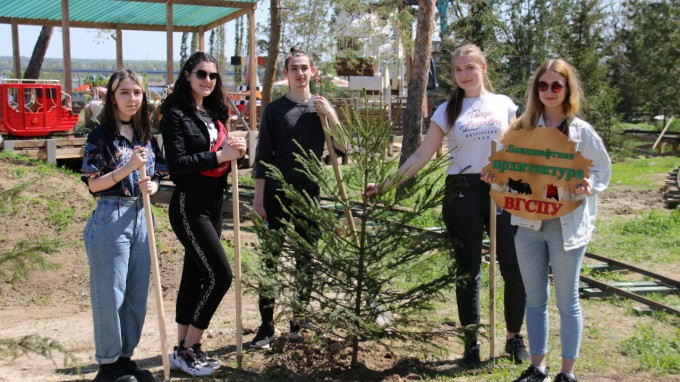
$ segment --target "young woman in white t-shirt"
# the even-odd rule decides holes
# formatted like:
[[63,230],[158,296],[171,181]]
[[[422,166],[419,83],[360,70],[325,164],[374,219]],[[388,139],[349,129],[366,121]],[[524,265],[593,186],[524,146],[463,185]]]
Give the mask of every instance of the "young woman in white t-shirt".
[[[477,334],[480,321],[481,250],[484,231],[489,232],[490,207],[489,186],[480,179],[481,170],[488,162],[491,151],[491,141],[499,139],[516,115],[517,107],[507,96],[494,94],[487,73],[487,62],[484,54],[477,45],[468,44],[458,48],[453,55],[453,69],[457,86],[450,100],[439,106],[432,117],[429,129],[422,143],[415,153],[407,159],[390,180],[381,185],[369,184],[364,195],[370,197],[381,191],[391,188],[415,175],[433,156],[446,136],[452,150],[450,162],[447,171],[445,200],[442,209],[443,217],[454,247],[459,280],[456,290],[459,319],[464,330],[465,348],[462,361],[465,366],[473,366],[480,363],[479,345]],[[498,259],[505,284],[504,293],[504,310],[507,329],[506,338],[506,350],[517,364],[530,359],[523,337],[519,335],[524,317],[526,296],[517,262],[509,213],[503,211],[497,218],[497,237]]]

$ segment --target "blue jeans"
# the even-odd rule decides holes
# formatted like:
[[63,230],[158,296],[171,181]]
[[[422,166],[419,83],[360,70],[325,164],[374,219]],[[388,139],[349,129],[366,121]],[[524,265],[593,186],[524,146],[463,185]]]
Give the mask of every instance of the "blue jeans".
[[556,301],[560,316],[560,334],[563,358],[576,359],[578,356],[583,324],[578,292],[580,267],[586,248],[585,246],[568,251],[564,251],[560,219],[543,221],[540,231],[535,231],[527,228],[519,227],[515,237],[515,244],[518,261],[527,296],[527,328],[531,355],[546,355],[549,327],[548,309],[547,305],[550,294],[549,279],[549,270],[552,269]]
[[95,345],[95,358],[101,364],[113,363],[120,357],[131,357],[135,348],[139,342],[147,309],[150,267],[150,255],[142,197],[135,198],[106,196],[100,198],[96,208],[86,225],[83,237],[89,261],[91,302],[93,314]]

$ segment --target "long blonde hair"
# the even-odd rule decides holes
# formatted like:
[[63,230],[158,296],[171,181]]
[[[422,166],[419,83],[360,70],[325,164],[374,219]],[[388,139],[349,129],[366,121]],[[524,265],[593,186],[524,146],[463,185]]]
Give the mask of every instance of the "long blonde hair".
[[563,104],[563,108],[567,118],[570,119],[579,113],[582,99],[582,91],[580,78],[578,73],[574,66],[562,58],[548,59],[539,67],[529,81],[529,89],[526,98],[526,109],[519,118],[513,122],[510,128],[511,130],[530,129],[535,128],[545,108],[539,97],[538,86],[540,77],[549,70],[554,72],[566,78],[567,86],[565,90],[567,93]]
[[[447,121],[449,125],[449,128],[453,127],[461,111],[463,100],[465,96],[465,91],[456,84],[455,88],[447,106],[446,111]],[[452,58],[452,67],[454,67],[454,63],[456,59],[466,56],[468,56],[474,60],[478,65],[488,67],[486,57],[483,51],[476,44],[465,44],[454,51]],[[483,85],[484,89],[490,92],[494,92],[493,87],[488,76],[488,70],[483,75]]]

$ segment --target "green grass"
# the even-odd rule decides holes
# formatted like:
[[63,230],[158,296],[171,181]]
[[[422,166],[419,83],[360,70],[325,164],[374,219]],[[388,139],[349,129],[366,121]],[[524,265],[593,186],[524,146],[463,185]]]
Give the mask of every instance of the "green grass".
[[64,231],[70,223],[74,221],[77,213],[75,208],[64,202],[68,195],[58,195],[55,197],[50,197],[47,202],[47,209],[46,220],[60,232]]
[[589,245],[589,251],[596,253],[605,253],[609,257],[635,263],[646,263],[653,262],[659,264],[670,264],[677,261],[677,255],[680,249],[680,209],[673,210],[656,210],[638,215],[635,219],[624,221],[618,220],[610,221],[600,220],[597,227],[598,233]]
[[643,189],[656,189],[660,186],[659,173],[668,173],[679,165],[677,157],[655,157],[653,158],[643,158],[627,159],[621,162],[612,164],[612,174],[609,186],[620,185],[630,186]]
[[649,371],[656,375],[675,374],[680,373],[680,329],[676,329],[674,335],[666,336],[659,333],[653,327],[639,325],[633,337],[623,343],[622,348],[625,355],[637,357],[644,369]]
[[44,160],[26,157],[27,156],[2,151],[0,154],[0,158],[8,159],[17,165],[10,167],[8,171],[11,179],[21,179],[25,177],[29,174],[34,175],[53,175],[58,172],[59,173],[71,176],[79,176],[79,174],[65,167],[60,167],[55,164],[49,163]]

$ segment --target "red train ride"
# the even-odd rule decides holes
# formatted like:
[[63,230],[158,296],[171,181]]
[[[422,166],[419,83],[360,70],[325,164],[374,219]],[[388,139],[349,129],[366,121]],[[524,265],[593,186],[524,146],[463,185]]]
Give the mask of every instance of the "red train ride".
[[61,91],[61,86],[58,80],[6,80],[0,83],[0,134],[18,137],[39,137],[48,136],[58,132],[65,132],[73,129],[78,121],[78,113],[73,111],[71,96]]

